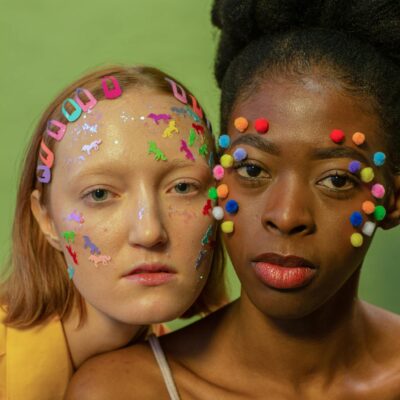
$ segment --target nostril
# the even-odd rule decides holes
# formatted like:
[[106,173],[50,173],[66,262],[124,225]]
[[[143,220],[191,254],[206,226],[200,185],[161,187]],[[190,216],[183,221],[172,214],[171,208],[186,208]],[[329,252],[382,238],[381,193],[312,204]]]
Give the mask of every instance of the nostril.
[[290,234],[296,234],[304,232],[307,228],[306,225],[301,225],[299,226],[298,226],[294,228],[290,231]]

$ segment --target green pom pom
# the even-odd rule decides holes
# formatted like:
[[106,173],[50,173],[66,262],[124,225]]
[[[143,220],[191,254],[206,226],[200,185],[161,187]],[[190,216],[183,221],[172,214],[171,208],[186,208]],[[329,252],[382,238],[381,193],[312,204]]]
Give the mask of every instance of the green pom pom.
[[384,206],[380,205],[378,205],[377,207],[376,205],[374,212],[374,216],[377,221],[381,221],[385,218],[386,214],[386,210]]
[[217,200],[218,198],[217,189],[214,187],[213,187],[209,189],[208,193],[208,197],[213,200]]

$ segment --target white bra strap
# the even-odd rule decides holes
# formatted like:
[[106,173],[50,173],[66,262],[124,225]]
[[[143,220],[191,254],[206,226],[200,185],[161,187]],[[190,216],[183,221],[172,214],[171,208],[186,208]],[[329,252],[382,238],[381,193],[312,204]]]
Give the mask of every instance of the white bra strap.
[[171,400],[180,400],[180,398],[175,384],[172,375],[171,371],[168,364],[164,353],[158,339],[155,335],[150,335],[148,338],[151,347],[163,377],[166,386]]

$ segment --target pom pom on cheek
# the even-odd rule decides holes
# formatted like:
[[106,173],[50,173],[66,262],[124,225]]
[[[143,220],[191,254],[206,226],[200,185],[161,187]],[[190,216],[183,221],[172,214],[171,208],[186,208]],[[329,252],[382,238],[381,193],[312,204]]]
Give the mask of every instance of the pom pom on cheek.
[[373,161],[376,166],[380,166],[384,165],[386,158],[385,154],[382,152],[376,152],[373,157]]
[[222,220],[224,217],[224,211],[222,207],[218,206],[213,208],[212,213],[213,217],[217,220]]
[[224,168],[220,165],[216,165],[213,170],[213,175],[216,180],[222,180],[224,176]]
[[360,212],[356,211],[355,213],[354,211],[350,217],[350,221],[353,227],[360,227],[363,222],[363,218]]
[[226,203],[225,208],[225,210],[230,214],[236,214],[238,211],[239,207],[238,203],[234,200],[230,200]]
[[229,192],[229,189],[227,185],[226,184],[222,184],[217,187],[217,192],[218,198],[224,199],[228,196]]
[[229,234],[229,233],[233,233],[234,229],[234,225],[233,221],[225,221],[221,224],[221,228],[222,232]]
[[357,248],[362,246],[363,242],[363,236],[359,233],[353,233],[350,238],[350,239],[352,246]]
[[385,193],[385,189],[383,185],[379,184],[374,184],[371,189],[371,192],[374,197],[378,199],[382,199],[384,197]]
[[365,214],[369,215],[373,213],[374,213],[375,208],[375,204],[373,202],[369,201],[364,201],[362,204],[362,209]]

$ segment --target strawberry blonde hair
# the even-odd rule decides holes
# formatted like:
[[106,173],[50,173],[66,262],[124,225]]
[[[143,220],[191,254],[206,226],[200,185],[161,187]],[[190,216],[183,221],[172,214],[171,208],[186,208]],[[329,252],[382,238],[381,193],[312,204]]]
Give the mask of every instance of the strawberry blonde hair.
[[[181,84],[158,69],[144,66],[128,67],[117,66],[100,69],[90,73],[70,85],[57,96],[44,112],[34,132],[26,153],[19,187],[12,233],[12,247],[6,277],[0,287],[0,300],[7,310],[5,324],[16,327],[26,327],[35,325],[55,316],[62,318],[69,314],[74,304],[78,306],[81,323],[85,318],[85,302],[69,278],[67,272],[67,266],[62,252],[52,247],[46,239],[32,213],[30,199],[31,194],[36,188],[41,194],[40,201],[46,205],[48,194],[45,185],[37,180],[38,156],[42,139],[51,151],[54,147],[54,140],[49,139],[49,135],[44,135],[49,120],[54,119],[63,123],[69,123],[60,110],[65,99],[72,97],[78,88],[88,89],[98,101],[105,98],[100,81],[106,76],[114,76],[123,88],[145,87],[167,94],[172,94],[171,87],[166,78],[176,81],[190,97],[190,92]],[[183,317],[190,317],[196,314],[207,313],[219,307],[226,299],[224,272],[225,259],[221,241],[217,234],[211,270],[205,286],[195,303],[186,311]],[[215,145],[210,133],[208,139],[215,155]]]

